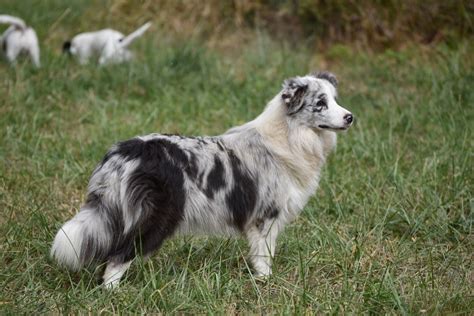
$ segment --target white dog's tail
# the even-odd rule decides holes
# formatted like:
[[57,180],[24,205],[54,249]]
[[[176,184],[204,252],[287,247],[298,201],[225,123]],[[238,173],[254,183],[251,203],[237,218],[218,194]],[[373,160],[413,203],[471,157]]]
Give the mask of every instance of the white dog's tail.
[[13,16],[7,15],[0,15],[0,23],[14,25],[14,26],[23,30],[25,30],[27,27],[26,23],[21,19]]
[[135,31],[125,37],[121,40],[120,45],[125,48],[126,47],[130,45],[133,41],[143,35],[148,29],[151,25],[151,22],[148,22],[146,23]]
[[64,224],[57,233],[52,246],[51,252],[51,256],[57,260],[59,264],[65,266],[75,272],[85,265],[94,261],[98,261],[105,258],[111,248],[113,236],[110,232],[110,228],[100,211],[96,209],[85,207],[75,216]]

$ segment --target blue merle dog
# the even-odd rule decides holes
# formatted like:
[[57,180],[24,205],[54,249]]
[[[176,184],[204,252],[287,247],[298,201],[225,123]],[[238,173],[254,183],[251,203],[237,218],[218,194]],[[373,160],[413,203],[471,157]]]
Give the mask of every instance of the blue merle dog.
[[271,262],[274,255],[277,237],[284,227],[299,214],[317,187],[322,166],[336,143],[336,131],[348,129],[352,125],[353,115],[336,103],[336,78],[331,73],[321,72],[286,80],[281,91],[268,103],[264,111],[254,120],[229,130],[223,135],[211,137],[189,137],[155,134],[133,138],[114,145],[95,169],[89,182],[87,198],[79,213],[63,225],[55,237],[51,254],[60,263],[75,271],[92,262],[105,263],[104,285],[115,288],[136,255],[141,254],[147,257],[157,250],[166,239],[176,234],[244,234],[250,245],[250,258],[257,276],[271,275]]

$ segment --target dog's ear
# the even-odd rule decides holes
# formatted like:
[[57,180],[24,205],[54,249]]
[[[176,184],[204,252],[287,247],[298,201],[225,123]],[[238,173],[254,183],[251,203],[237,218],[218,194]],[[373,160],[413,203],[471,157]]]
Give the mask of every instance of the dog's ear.
[[296,78],[291,78],[284,81],[283,85],[282,98],[287,107],[287,114],[290,115],[297,113],[303,106],[303,98],[308,89],[308,84],[304,82],[298,77],[294,77]]
[[63,48],[62,46],[63,53],[70,53],[71,43],[71,41],[67,40],[69,41],[65,41],[63,44]]
[[322,72],[313,72],[312,74],[315,78],[327,80],[329,82],[336,88],[337,88],[338,84],[338,80],[336,79],[335,75],[330,72],[324,71],[320,71]]

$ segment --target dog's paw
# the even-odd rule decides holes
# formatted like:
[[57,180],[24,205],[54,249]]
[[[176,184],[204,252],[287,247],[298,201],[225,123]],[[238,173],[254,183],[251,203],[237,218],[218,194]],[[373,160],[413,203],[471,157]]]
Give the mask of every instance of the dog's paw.
[[266,270],[268,271],[258,271],[254,272],[253,277],[254,275],[255,280],[262,282],[266,282],[271,276],[271,270]]
[[116,289],[120,286],[119,285],[120,280],[118,279],[113,279],[115,280],[110,280],[102,284],[103,288],[109,291],[111,291]]

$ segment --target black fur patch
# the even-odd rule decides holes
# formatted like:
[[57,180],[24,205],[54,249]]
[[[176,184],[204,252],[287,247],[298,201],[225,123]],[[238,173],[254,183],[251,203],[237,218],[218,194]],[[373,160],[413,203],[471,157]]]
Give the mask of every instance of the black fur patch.
[[284,83],[283,93],[282,94],[282,98],[284,102],[287,106],[287,114],[292,115],[300,111],[304,104],[303,98],[306,93],[308,89],[308,85],[303,83],[297,78],[287,79]]
[[221,160],[216,156],[214,158],[214,165],[207,178],[207,186],[204,192],[208,198],[213,199],[216,192],[225,186],[224,174],[225,172],[224,166]]
[[185,170],[189,178],[194,181],[197,181],[198,173],[199,170],[198,165],[198,160],[196,156],[193,152],[190,151],[187,165],[185,166]]
[[117,154],[122,157],[127,161],[140,158],[143,152],[144,148],[145,141],[138,138],[133,138],[128,140],[120,142],[114,146],[117,146],[104,156],[103,165],[107,162],[110,157]]
[[276,206],[272,203],[268,205],[263,207],[263,212],[261,217],[257,218],[255,222],[255,226],[261,231],[263,230],[265,222],[271,220],[275,218],[279,215],[279,210],[275,207]]
[[2,42],[2,49],[5,54],[7,52],[7,48],[8,48],[6,39],[5,38]]
[[63,49],[63,53],[70,53],[71,43],[71,41],[65,41],[63,44],[62,51]]
[[338,82],[334,74],[330,73],[331,72],[321,71],[323,72],[318,72],[312,73],[313,76],[317,78],[326,80],[331,83],[334,87],[336,87],[338,86]]
[[275,206],[274,204],[269,204],[265,209],[263,214],[264,218],[268,219],[272,219],[278,216],[279,212],[279,211]]
[[128,189],[129,211],[141,209],[142,214],[137,227],[135,240],[137,248],[145,255],[157,249],[167,237],[173,233],[184,216],[185,196],[183,165],[188,162],[188,157],[177,145],[164,139],[157,139],[142,142],[140,154],[135,150],[127,152],[131,155],[140,159],[140,163],[129,178]]
[[249,216],[253,212],[256,205],[257,197],[257,184],[255,180],[251,178],[247,171],[242,169],[242,164],[238,157],[231,151],[229,151],[229,158],[234,180],[234,186],[230,192],[226,195],[226,202],[228,207],[232,214],[234,224],[241,230],[243,230]]
[[[107,257],[115,262],[125,262],[131,260],[139,251],[145,255],[159,248],[164,240],[173,233],[183,218],[186,196],[184,186],[185,172],[191,174],[197,174],[197,169],[191,166],[197,166],[194,155],[189,156],[178,145],[165,139],[159,138],[145,141],[138,138],[134,138],[117,144],[103,159],[102,166],[114,155],[118,155],[126,161],[139,160],[138,164],[129,176],[127,186],[127,204],[128,212],[141,212],[137,223],[127,235],[123,235],[124,222],[110,223],[114,234],[114,247],[109,253]],[[110,212],[107,218],[122,218],[123,211],[119,209]],[[89,199],[91,203],[101,199],[91,195]]]
[[[196,180],[198,175],[198,163],[196,155],[189,150],[188,153],[176,144],[166,139],[160,138],[144,141],[138,138],[128,140],[118,143],[116,149],[112,149],[103,159],[102,164],[105,164],[114,154],[118,154],[123,157],[128,161],[134,159],[141,158],[141,154],[143,149],[143,146],[152,148],[155,145],[160,145],[159,147],[166,151],[171,160],[177,163],[186,173],[191,180]],[[158,152],[154,153],[158,155]]]

